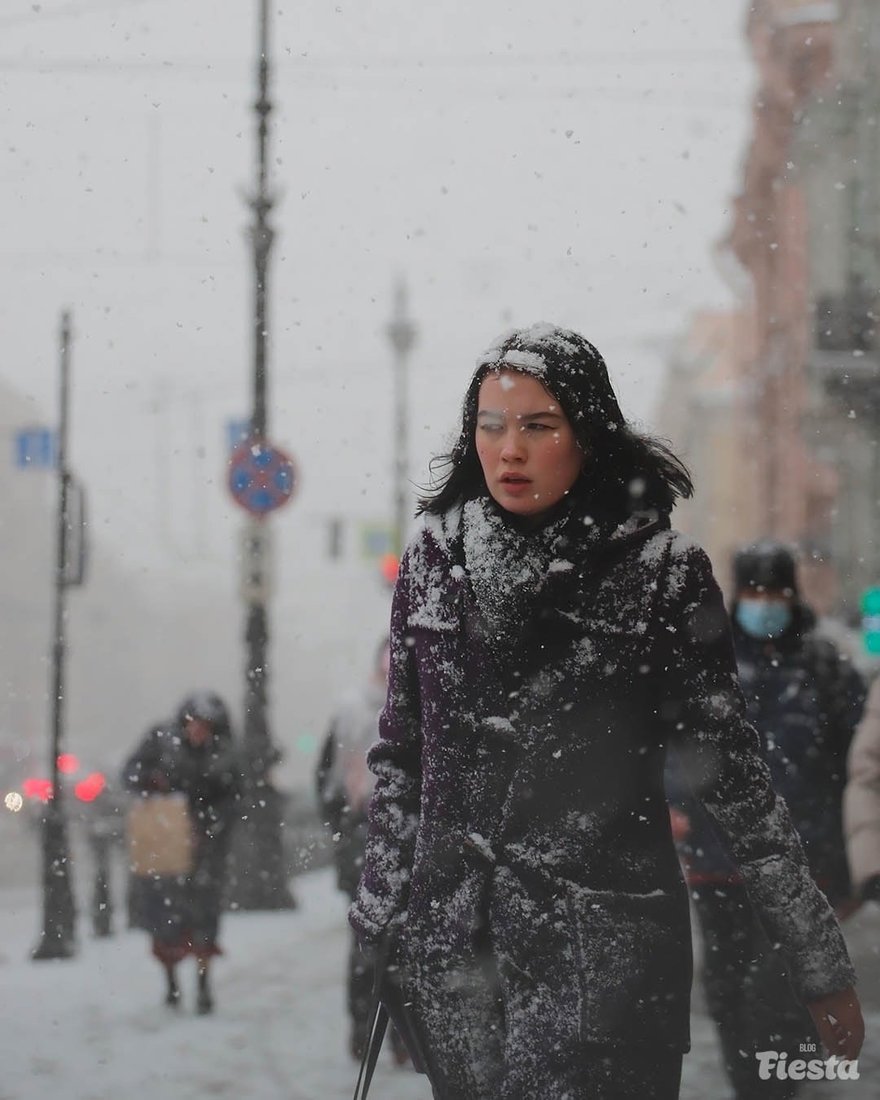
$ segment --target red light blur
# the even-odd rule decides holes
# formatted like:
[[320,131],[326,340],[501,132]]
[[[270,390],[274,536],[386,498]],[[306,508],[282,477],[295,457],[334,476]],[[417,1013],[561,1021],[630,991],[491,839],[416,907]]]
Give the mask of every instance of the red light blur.
[[380,568],[383,578],[388,584],[393,585],[397,580],[399,569],[399,560],[397,556],[391,552],[382,556],[380,560]]
[[93,802],[102,792],[106,786],[106,781],[104,775],[99,772],[93,772],[77,783],[74,788],[74,793],[79,800],[86,802]]
[[53,786],[51,780],[37,777],[32,777],[24,780],[22,784],[22,792],[27,798],[40,800],[45,803],[49,801],[53,796]]
[[75,773],[80,768],[80,761],[76,755],[69,753],[61,753],[57,759],[57,767],[60,772],[67,775]]

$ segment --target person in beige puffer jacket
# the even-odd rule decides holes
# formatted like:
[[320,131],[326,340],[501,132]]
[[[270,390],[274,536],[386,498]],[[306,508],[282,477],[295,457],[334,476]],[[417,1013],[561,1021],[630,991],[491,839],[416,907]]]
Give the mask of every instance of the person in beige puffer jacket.
[[880,902],[880,676],[872,684],[862,717],[851,745],[848,760],[848,780],[844,798],[844,824],[848,857],[854,890],[862,900]]

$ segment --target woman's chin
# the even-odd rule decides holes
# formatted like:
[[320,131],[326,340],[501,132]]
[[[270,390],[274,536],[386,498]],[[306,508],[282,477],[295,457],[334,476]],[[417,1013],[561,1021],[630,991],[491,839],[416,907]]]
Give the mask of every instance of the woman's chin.
[[513,498],[509,494],[500,494],[491,494],[496,504],[504,510],[518,516],[527,516],[544,510],[537,501]]
[[518,518],[538,520],[554,507],[532,496],[527,499],[518,499],[512,498],[506,494],[491,494],[494,501],[502,510]]

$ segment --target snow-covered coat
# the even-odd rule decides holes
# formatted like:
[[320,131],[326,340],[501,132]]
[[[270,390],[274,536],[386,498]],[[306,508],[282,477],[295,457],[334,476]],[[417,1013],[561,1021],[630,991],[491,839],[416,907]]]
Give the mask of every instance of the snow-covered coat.
[[857,892],[861,892],[871,883],[871,896],[880,899],[877,880],[880,880],[880,677],[872,683],[864,712],[851,746],[848,763],[848,778],[844,801],[844,820],[851,875]]
[[450,975],[468,966],[487,927],[499,971],[527,983],[519,1036],[538,1045],[559,1013],[576,1012],[579,1042],[617,1043],[646,1039],[687,1049],[691,955],[688,901],[670,831],[663,781],[666,746],[675,739],[685,747],[688,775],[737,858],[757,910],[788,960],[798,992],[805,1000],[849,986],[855,980],[837,922],[811,878],[784,805],[774,795],[754,730],[745,721],[725,611],[705,553],[659,520],[604,524],[577,512],[535,540],[511,530],[487,500],[477,500],[440,518],[429,516],[404,555],[392,605],[390,690],[369,764],[379,779],[371,803],[366,866],[349,919],[366,945],[396,932],[405,973],[415,982],[430,972]]

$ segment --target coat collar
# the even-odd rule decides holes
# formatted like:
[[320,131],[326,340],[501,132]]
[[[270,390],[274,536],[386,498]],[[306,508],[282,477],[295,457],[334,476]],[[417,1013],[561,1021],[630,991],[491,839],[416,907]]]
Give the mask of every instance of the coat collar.
[[[453,630],[477,610],[485,615],[488,591],[489,613],[501,606],[500,628],[511,625],[517,638],[526,638],[538,620],[543,627],[576,634],[589,614],[590,597],[614,562],[670,526],[668,514],[633,513],[624,522],[595,520],[581,503],[573,501],[570,507],[537,532],[524,532],[507,523],[504,512],[486,497],[457,506],[440,516],[427,515],[424,528],[446,563],[441,575],[426,576],[426,598],[430,596],[432,622]],[[502,639],[505,653],[516,639],[508,635]],[[492,590],[493,583],[497,585],[497,598]],[[511,614],[504,602],[506,592]]]

